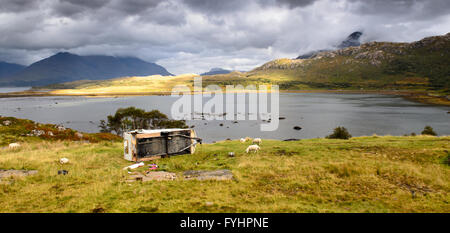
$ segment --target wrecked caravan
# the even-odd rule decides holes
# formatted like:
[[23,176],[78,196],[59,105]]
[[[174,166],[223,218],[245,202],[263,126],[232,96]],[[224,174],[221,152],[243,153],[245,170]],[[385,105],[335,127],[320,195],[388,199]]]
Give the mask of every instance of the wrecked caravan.
[[201,143],[201,139],[197,137],[195,131],[192,129],[159,129],[157,130],[136,130],[124,133],[124,159],[131,161],[145,161],[173,155],[190,154],[194,153],[196,144]]

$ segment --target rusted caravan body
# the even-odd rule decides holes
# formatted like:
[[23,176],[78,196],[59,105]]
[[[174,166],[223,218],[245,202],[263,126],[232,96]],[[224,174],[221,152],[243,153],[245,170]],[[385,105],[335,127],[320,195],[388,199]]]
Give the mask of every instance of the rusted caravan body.
[[124,133],[124,159],[131,161],[147,161],[167,156],[185,154],[190,154],[194,153],[196,144],[201,143],[201,139],[196,137],[195,131],[191,129],[161,129],[157,130],[136,130]]

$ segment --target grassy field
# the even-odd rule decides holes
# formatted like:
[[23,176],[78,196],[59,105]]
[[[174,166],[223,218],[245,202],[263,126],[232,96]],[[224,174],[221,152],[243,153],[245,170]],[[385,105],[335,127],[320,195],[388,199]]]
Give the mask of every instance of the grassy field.
[[[395,137],[391,136],[355,137],[349,140],[313,139],[290,142],[263,140],[260,153],[246,155],[244,151],[248,144],[235,141],[227,141],[199,146],[195,154],[176,156],[155,161],[162,170],[176,172],[180,178],[184,170],[205,170],[230,169],[236,178],[232,181],[201,181],[178,179],[174,181],[159,181],[126,183],[128,173],[121,169],[131,163],[122,159],[122,142],[107,142],[91,143],[62,141],[24,142],[21,148],[16,150],[0,149],[0,169],[35,169],[39,171],[37,175],[20,178],[10,182],[0,184],[0,212],[446,212],[450,212],[450,170],[449,163],[450,137],[416,136]],[[62,156],[71,159],[69,164],[61,165],[57,162]],[[69,175],[56,175],[59,169],[69,170]],[[227,157],[229,151],[235,151],[236,157]]]

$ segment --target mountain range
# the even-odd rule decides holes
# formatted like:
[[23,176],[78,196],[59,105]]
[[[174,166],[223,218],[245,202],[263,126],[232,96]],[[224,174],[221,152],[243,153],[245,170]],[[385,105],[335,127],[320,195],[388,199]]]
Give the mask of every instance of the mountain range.
[[324,52],[331,51],[339,49],[347,48],[348,47],[359,46],[361,45],[360,41],[360,37],[364,34],[362,32],[356,31],[352,33],[344,40],[340,44],[336,45],[334,49],[323,49],[311,51],[301,55],[296,58],[299,59],[308,59],[319,53]]
[[13,75],[19,72],[25,68],[26,67],[18,64],[4,62],[0,61],[0,79],[8,77]]
[[220,68],[212,68],[210,71],[200,74],[202,76],[210,75],[223,74],[227,74],[233,71],[229,70],[228,70]]
[[134,57],[121,57],[94,55],[95,56],[82,56],[66,52],[61,52],[34,63],[27,67],[24,67],[16,64],[4,63],[0,63],[0,86],[39,86],[81,80],[101,80],[119,77],[130,76],[143,76],[159,74],[160,75],[172,75],[163,67],[154,63],[150,63]]

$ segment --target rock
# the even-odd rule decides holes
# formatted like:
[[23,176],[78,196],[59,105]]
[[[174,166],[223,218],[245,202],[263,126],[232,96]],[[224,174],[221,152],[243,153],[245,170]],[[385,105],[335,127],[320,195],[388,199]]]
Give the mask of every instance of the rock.
[[170,180],[174,180],[176,179],[176,175],[177,174],[168,172],[162,171],[151,171],[153,172],[148,172],[148,173],[144,175],[144,174],[137,172],[133,172],[130,176],[128,180],[125,182],[131,182],[140,181],[144,182],[151,181],[159,181]]
[[53,132],[49,131],[48,130],[47,135],[52,136],[54,136]]
[[35,129],[31,131],[30,135],[33,136],[40,136],[45,134],[45,131],[41,130],[37,130]]
[[59,126],[57,127],[58,131],[65,131],[66,129],[66,128],[62,126]]
[[215,204],[212,202],[205,202],[205,205],[208,206],[212,206]]
[[0,170],[0,179],[4,178],[17,177],[22,177],[26,176],[33,175],[37,174],[39,172],[36,170]]
[[303,129],[299,126],[294,126],[293,129],[296,130],[300,130]]
[[223,170],[209,171],[194,170],[186,171],[183,174],[184,178],[188,180],[196,179],[197,180],[229,180],[233,179],[233,175],[230,170],[224,169]]

